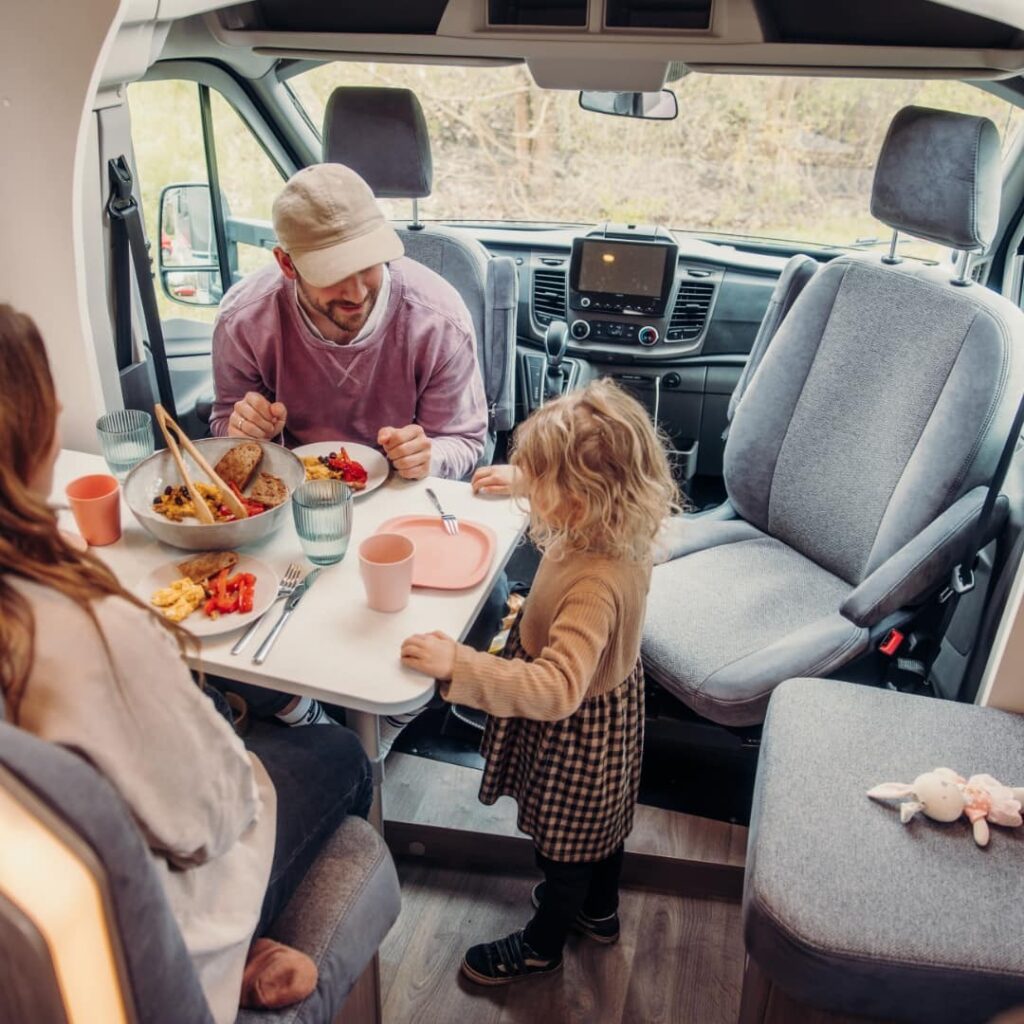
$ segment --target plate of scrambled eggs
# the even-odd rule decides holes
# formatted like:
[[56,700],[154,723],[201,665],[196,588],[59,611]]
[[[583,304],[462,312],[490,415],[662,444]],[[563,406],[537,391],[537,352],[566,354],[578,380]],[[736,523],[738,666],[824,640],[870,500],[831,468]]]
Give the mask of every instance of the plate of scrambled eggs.
[[[388,478],[390,466],[385,456],[375,449],[353,442],[337,441],[313,443],[294,448],[292,453],[301,459],[306,471],[306,480],[323,479],[337,479],[348,483],[357,498],[369,493],[384,484]],[[348,465],[352,465],[354,471],[348,471]]]
[[[198,580],[182,574],[181,563],[170,562],[152,571],[133,588],[135,595],[170,621],[175,622],[197,637],[215,636],[234,631],[248,625],[271,607],[276,595],[280,577],[268,564],[252,557],[240,554],[234,564],[203,580]],[[220,607],[217,601],[218,591],[222,591]],[[223,573],[223,584],[218,580]]]

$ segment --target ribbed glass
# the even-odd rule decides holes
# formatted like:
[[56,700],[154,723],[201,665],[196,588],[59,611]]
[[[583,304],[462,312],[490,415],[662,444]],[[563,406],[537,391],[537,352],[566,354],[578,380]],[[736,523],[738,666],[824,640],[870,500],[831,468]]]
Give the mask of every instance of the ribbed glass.
[[121,481],[135,465],[152,454],[155,449],[151,415],[145,411],[126,409],[108,413],[97,420],[96,427],[103,455],[113,475]]
[[341,481],[327,479],[304,482],[292,494],[292,506],[296,530],[307,558],[316,565],[331,565],[341,561],[346,554],[352,527],[353,502],[351,489]]

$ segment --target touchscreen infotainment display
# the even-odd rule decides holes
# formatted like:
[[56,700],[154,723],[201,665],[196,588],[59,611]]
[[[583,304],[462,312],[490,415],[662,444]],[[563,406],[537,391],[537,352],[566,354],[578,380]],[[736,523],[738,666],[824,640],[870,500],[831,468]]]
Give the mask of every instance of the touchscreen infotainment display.
[[578,276],[575,286],[579,292],[617,294],[657,298],[661,296],[664,282],[666,261],[671,251],[669,246],[645,244],[641,245],[588,238],[582,240]]

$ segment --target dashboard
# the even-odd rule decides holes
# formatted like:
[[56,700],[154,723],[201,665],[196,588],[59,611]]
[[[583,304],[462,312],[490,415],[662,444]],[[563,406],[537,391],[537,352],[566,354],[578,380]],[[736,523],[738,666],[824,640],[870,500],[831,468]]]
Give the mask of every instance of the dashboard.
[[546,364],[543,343],[549,324],[558,319],[569,325],[566,359],[570,387],[581,386],[598,377],[612,377],[640,400],[670,440],[679,479],[721,476],[728,403],[751,348],[778,277],[792,250],[758,251],[725,241],[718,243],[649,226],[610,223],[596,227],[496,226],[458,226],[495,256],[511,257],[519,274],[517,418],[524,418],[542,402]]

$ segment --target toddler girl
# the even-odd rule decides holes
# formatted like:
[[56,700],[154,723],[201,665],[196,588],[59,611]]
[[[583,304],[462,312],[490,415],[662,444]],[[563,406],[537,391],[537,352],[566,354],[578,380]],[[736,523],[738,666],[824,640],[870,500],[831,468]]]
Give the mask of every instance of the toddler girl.
[[645,410],[610,381],[601,381],[545,405],[519,428],[511,465],[480,470],[473,482],[476,491],[512,493],[529,499],[530,537],[544,554],[529,597],[501,657],[478,652],[439,632],[409,637],[402,646],[402,663],[438,679],[445,699],[481,709],[490,714],[481,747],[486,763],[479,799],[489,805],[506,793],[518,801],[518,826],[533,838],[544,880],[532,892],[536,913],[525,928],[503,939],[469,948],[462,963],[463,974],[479,984],[496,985],[558,970],[570,928],[604,944],[619,938],[618,887],[625,838],[631,830],[640,777],[644,716],[643,674],[638,655],[650,577],[652,543],[662,521],[675,508],[677,493],[664,451]]

